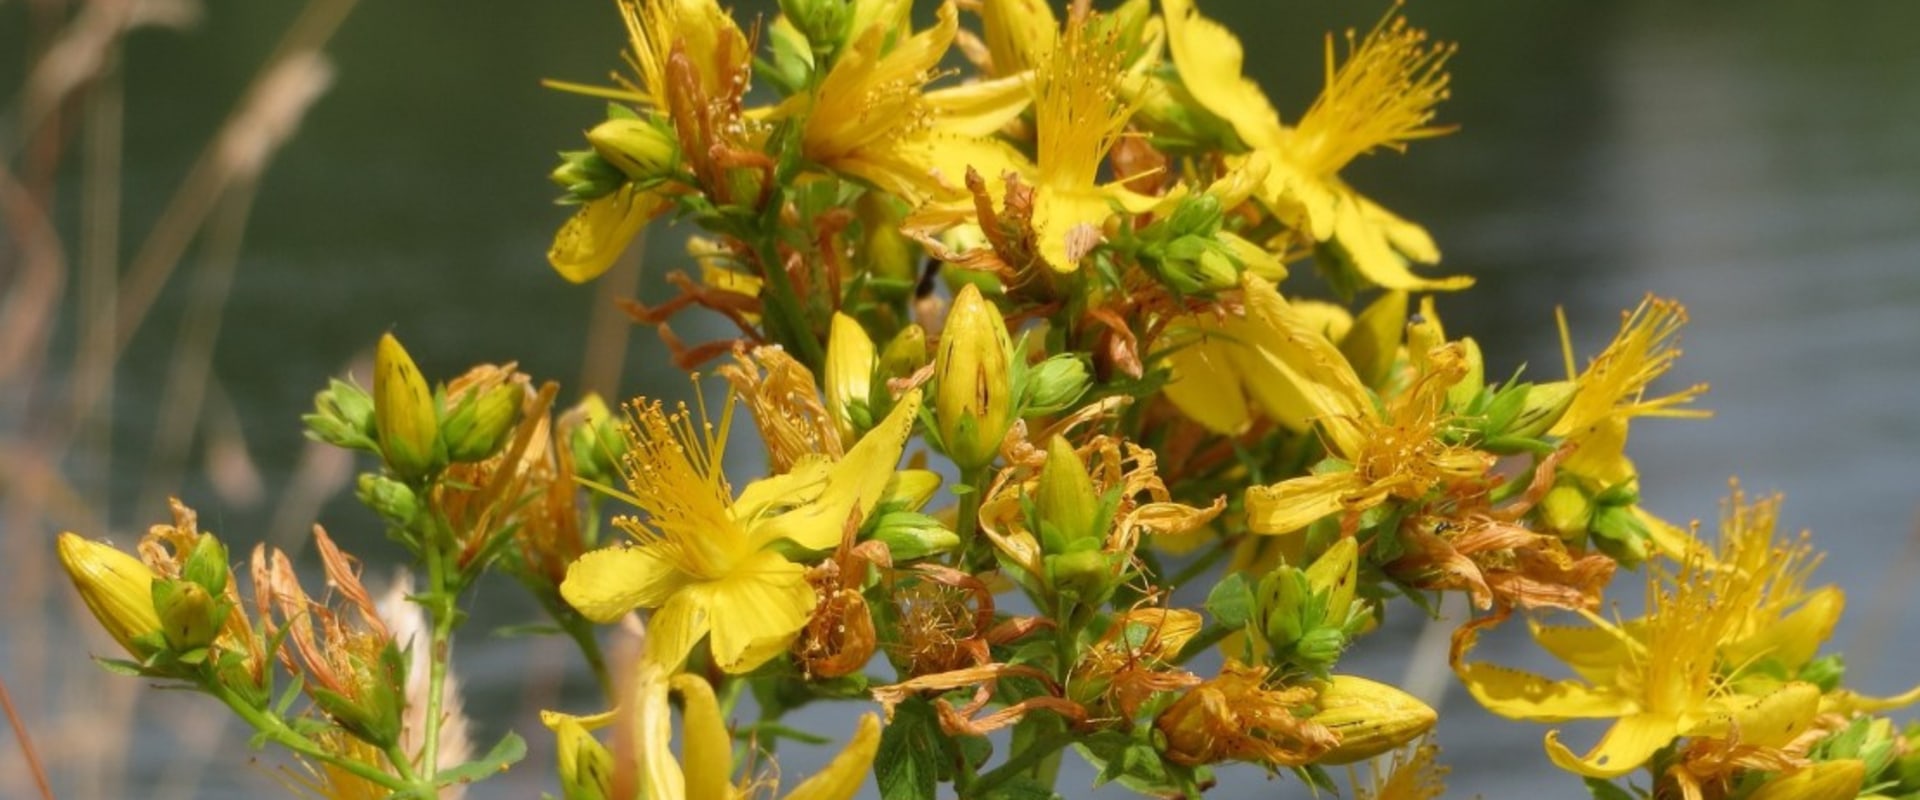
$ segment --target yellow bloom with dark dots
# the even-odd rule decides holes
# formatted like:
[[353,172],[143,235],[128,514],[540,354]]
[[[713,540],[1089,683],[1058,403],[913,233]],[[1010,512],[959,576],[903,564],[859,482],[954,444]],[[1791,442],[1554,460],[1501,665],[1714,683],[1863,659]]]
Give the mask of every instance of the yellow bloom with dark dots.
[[1468,373],[1465,355],[1457,343],[1435,347],[1421,360],[1426,364],[1407,389],[1378,405],[1338,349],[1262,280],[1248,277],[1245,294],[1248,321],[1257,321],[1264,338],[1250,349],[1285,381],[1268,381],[1265,391],[1290,391],[1306,419],[1318,427],[1330,454],[1349,468],[1303,476],[1247,490],[1248,527],[1259,534],[1291,533],[1322,517],[1338,512],[1357,513],[1392,498],[1416,500],[1449,483],[1477,478],[1491,467],[1493,458],[1470,447],[1447,443],[1441,436],[1450,420],[1445,407],[1448,391]]
[[140,560],[107,544],[89,540],[77,534],[66,532],[57,537],[57,550],[62,564],[89,610],[121,647],[136,658],[145,658],[153,653],[154,647],[140,642],[160,632],[161,624],[152,597],[153,571]]
[[1154,205],[1155,199],[1139,197],[1117,185],[1103,186],[1098,182],[1100,166],[1121,135],[1134,108],[1123,96],[1120,85],[1127,67],[1123,60],[1122,43],[1093,29],[1085,16],[1070,21],[1036,72],[1035,122],[1037,139],[1032,222],[1043,259],[1057,272],[1071,272],[1092,247],[1101,241],[1103,223],[1114,214],[1115,201],[1141,211]]
[[1314,241],[1333,245],[1365,280],[1385,288],[1414,291],[1461,289],[1473,283],[1471,277],[1425,278],[1412,273],[1408,263],[1432,264],[1440,259],[1439,251],[1423,227],[1399,217],[1350,188],[1337,174],[1356,157],[1381,148],[1403,151],[1408,141],[1446,134],[1452,128],[1431,125],[1436,104],[1447,97],[1448,76],[1443,67],[1453,48],[1427,43],[1426,35],[1392,11],[1358,43],[1349,32],[1347,59],[1338,61],[1333,36],[1326,44],[1326,83],[1320,95],[1295,127],[1286,127],[1262,90],[1242,74],[1244,48],[1227,27],[1199,15],[1191,0],[1163,0],[1170,53],[1185,87],[1204,108],[1225,120],[1266,170],[1261,199]]
[[1022,162],[1018,153],[990,136],[1024,109],[1028,101],[1024,85],[1018,78],[974,83],[930,92],[925,90],[958,31],[957,11],[951,3],[941,6],[934,27],[903,38],[888,20],[878,19],[849,35],[849,43],[814,91],[795,95],[768,112],[773,119],[804,117],[801,146],[808,159],[827,168],[864,181],[911,204],[963,197],[963,182],[969,166],[984,175],[996,176]]
[[670,669],[679,666],[702,638],[710,636],[715,663],[727,672],[747,672],[786,650],[807,622],[817,600],[804,575],[805,568],[773,548],[784,539],[805,550],[826,550],[839,544],[850,519],[868,516],[883,495],[917,415],[921,400],[917,391],[900,400],[891,414],[835,462],[811,458],[790,471],[749,484],[735,497],[720,467],[732,410],[732,398],[718,421],[693,420],[684,408],[669,415],[658,402],[633,404],[621,469],[630,493],[618,495],[646,513],[646,518],[622,517],[614,522],[637,542],[587,553],[570,567],[559,591],[567,601],[590,619],[607,623],[637,608],[655,609],[649,620],[648,657]]
[[1534,640],[1573,669],[1581,680],[1557,680],[1481,662],[1456,667],[1469,692],[1489,710],[1507,717],[1547,722],[1584,718],[1614,718],[1616,722],[1587,755],[1578,755],[1560,743],[1557,730],[1546,735],[1547,755],[1559,767],[1588,777],[1613,778],[1631,772],[1677,738],[1732,739],[1751,747],[1782,747],[1811,726],[1822,705],[1821,691],[1809,682],[1775,680],[1752,682],[1736,679],[1736,673],[1769,652],[1782,658],[1799,659],[1804,642],[1778,642],[1767,629],[1787,627],[1798,636],[1823,638],[1837,609],[1803,591],[1803,560],[1779,557],[1771,538],[1772,506],[1766,502],[1748,506],[1737,493],[1729,506],[1717,565],[1702,553],[1689,556],[1671,580],[1649,575],[1647,616],[1617,624],[1585,611],[1590,627],[1533,627]]
[[610,269],[647,223],[667,208],[667,200],[657,193],[637,190],[633,184],[626,184],[612,194],[586,202],[557,232],[548,254],[550,265],[569,282],[582,283],[592,280]]

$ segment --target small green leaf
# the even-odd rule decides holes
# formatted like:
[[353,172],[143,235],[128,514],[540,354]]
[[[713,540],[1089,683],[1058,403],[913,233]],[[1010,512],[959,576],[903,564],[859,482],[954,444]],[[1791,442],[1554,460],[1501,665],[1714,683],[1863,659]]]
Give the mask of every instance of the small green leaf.
[[514,733],[508,732],[485,756],[437,773],[435,780],[436,785],[445,786],[457,783],[471,783],[505,771],[513,764],[526,756],[526,742]]
[[1608,781],[1596,778],[1586,778],[1584,781],[1594,800],[1636,800],[1633,794]]
[[893,720],[883,731],[874,762],[877,783],[885,800],[933,800],[936,791],[938,767],[935,754],[941,750],[941,739],[932,707],[922,698],[911,698],[896,708]]
[[1246,624],[1253,614],[1255,604],[1253,591],[1242,574],[1232,573],[1215,585],[1205,602],[1205,607],[1220,626],[1237,627]]

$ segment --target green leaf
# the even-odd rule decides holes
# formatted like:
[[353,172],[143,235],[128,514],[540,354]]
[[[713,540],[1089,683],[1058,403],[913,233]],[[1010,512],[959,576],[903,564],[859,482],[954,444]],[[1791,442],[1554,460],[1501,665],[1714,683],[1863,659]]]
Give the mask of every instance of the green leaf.
[[119,675],[137,677],[145,674],[145,670],[139,663],[127,660],[98,657],[94,657],[94,661],[109,673]]
[[1584,782],[1594,800],[1637,800],[1633,794],[1608,781],[1597,778],[1585,778]]
[[1253,590],[1242,575],[1236,572],[1227,576],[1214,587],[1205,602],[1205,607],[1220,626],[1237,627],[1246,624],[1253,614],[1255,603]]
[[505,771],[513,764],[526,756],[526,742],[514,732],[508,732],[485,756],[437,773],[434,780],[437,786],[446,786],[455,783],[471,783]]
[[874,762],[877,783],[885,800],[933,800],[936,791],[938,767],[935,754],[943,749],[936,716],[931,706],[923,698],[910,698],[896,708],[893,721],[883,731]]
[[1048,786],[1031,776],[1021,775],[1013,778],[990,791],[984,796],[985,800],[1053,800],[1058,797]]

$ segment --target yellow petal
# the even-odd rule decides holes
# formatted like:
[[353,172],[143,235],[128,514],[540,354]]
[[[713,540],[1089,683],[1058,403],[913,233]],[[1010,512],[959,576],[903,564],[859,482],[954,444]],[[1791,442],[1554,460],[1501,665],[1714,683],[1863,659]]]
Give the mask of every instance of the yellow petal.
[[1032,222],[1043,258],[1057,272],[1073,272],[1081,259],[1103,239],[1102,229],[1105,221],[1114,214],[1105,194],[1096,187],[1061,188],[1040,186],[1035,196]]
[[682,758],[688,798],[724,798],[732,795],[732,738],[724,721],[713,688],[702,678],[685,673],[672,676],[670,687],[681,695],[683,703]]
[[752,670],[787,649],[810,618],[815,602],[815,593],[804,577],[804,568],[768,551],[744,560],[731,576],[689,587],[683,594],[695,595],[704,606],[711,630],[711,647],[716,664],[725,671],[736,674]]
[[1164,396],[1184,414],[1215,433],[1233,435],[1242,432],[1250,422],[1249,405],[1236,372],[1230,364],[1230,349],[1242,346],[1235,342],[1207,334],[1219,327],[1195,318],[1199,338],[1189,344],[1183,344],[1166,354],[1165,363],[1171,371],[1171,381],[1163,388]]
[[1460,679],[1473,697],[1491,712],[1505,717],[1540,722],[1553,722],[1575,719],[1618,717],[1632,714],[1638,709],[1633,700],[1616,691],[1595,688],[1573,681],[1554,681],[1539,675],[1484,662],[1465,664],[1457,670]]
[[[1444,278],[1425,278],[1413,273],[1409,266],[1409,255],[1395,246],[1397,242],[1411,243],[1419,247],[1431,248],[1431,241],[1423,230],[1362,199],[1351,191],[1341,197],[1342,203],[1336,211],[1332,243],[1346,254],[1355,270],[1369,282],[1387,289],[1411,291],[1445,291],[1465,288],[1473,283],[1471,276],[1452,276]],[[1438,256],[1437,250],[1427,250],[1424,254]],[[1371,206],[1373,214],[1365,207]]]
[[1818,763],[1789,774],[1773,778],[1748,795],[1747,800],[1852,800],[1859,795],[1866,776],[1866,762],[1856,759],[1844,759]]
[[1686,736],[1736,739],[1743,745],[1783,747],[1810,727],[1819,711],[1820,693],[1818,688],[1809,683],[1793,682],[1762,696],[1736,695],[1716,700],[1714,713],[1699,722],[1683,726],[1681,733]]
[[1287,378],[1301,392],[1308,418],[1322,426],[1336,454],[1357,453],[1364,438],[1353,422],[1377,413],[1367,390],[1338,348],[1287,302],[1270,283],[1249,274],[1243,276],[1243,290],[1250,336],[1257,332],[1261,338],[1248,342],[1259,353],[1262,361]]
[[[672,712],[668,697],[668,668],[662,668],[659,664],[643,661],[637,671],[632,702],[633,714],[622,719],[635,727],[626,734],[633,745],[641,782],[639,797],[677,800],[687,797],[685,779],[671,749]],[[616,733],[614,739],[620,742],[622,734]]]
[[1729,663],[1742,664],[1761,658],[1771,658],[1793,670],[1803,666],[1815,656],[1820,646],[1829,639],[1845,607],[1844,593],[1839,587],[1827,586],[1810,593],[1798,608],[1778,619],[1762,619],[1753,634],[1727,646],[1724,654]]
[[993,135],[1008,123],[1018,118],[1033,99],[1028,75],[1011,75],[1006,77],[963,84],[926,93],[925,98],[931,107],[940,113],[937,123],[940,130],[967,137],[987,137]]
[[[1594,626],[1547,626],[1528,620],[1533,638],[1544,649],[1566,664],[1587,681],[1595,686],[1615,684],[1614,677],[1620,668],[1630,663],[1634,649],[1621,630]],[[1638,622],[1628,622],[1624,634],[1630,637]]]
[[1182,82],[1190,93],[1209,111],[1227,120],[1245,143],[1256,149],[1275,146],[1283,134],[1278,113],[1257,84],[1243,76],[1244,51],[1241,42],[1228,28],[1213,20],[1200,16],[1192,0],[1162,0],[1169,48]]
[[655,193],[638,191],[631,183],[613,194],[587,202],[558,231],[549,252],[549,260],[554,269],[570,282],[583,283],[599,276],[609,269],[645,224],[665,207],[665,201]]
[[851,800],[864,785],[879,744],[881,726],[876,714],[866,713],[860,719],[856,732],[846,747],[819,773],[807,779],[787,795],[787,800]]
[[1344,510],[1348,494],[1365,488],[1362,478],[1355,472],[1338,472],[1293,478],[1271,486],[1255,486],[1248,489],[1246,495],[1247,523],[1251,532],[1270,535],[1292,533],[1325,516]]
[[1558,731],[1548,732],[1545,743],[1550,760],[1557,766],[1583,776],[1609,779],[1618,777],[1639,768],[1656,752],[1671,742],[1677,734],[1677,722],[1672,715],[1645,713],[1622,717],[1610,728],[1593,750],[1584,756],[1576,756],[1558,741]]
[[1821,699],[1821,712],[1848,716],[1866,713],[1877,713],[1907,706],[1920,701],[1920,684],[1902,694],[1886,697],[1872,697],[1858,694],[1849,690],[1837,690],[1829,693]]
[[645,661],[668,671],[678,670],[694,647],[711,629],[712,619],[706,600],[705,584],[690,584],[672,595],[647,618],[646,652]]
[[921,403],[921,393],[917,389],[899,400],[890,414],[849,450],[832,468],[823,491],[817,499],[799,508],[760,522],[751,530],[756,542],[765,543],[782,537],[810,550],[828,549],[838,544],[852,515],[856,513],[864,520],[884,493],[915,423]]
[[731,507],[732,519],[749,529],[758,522],[818,500],[826,490],[833,464],[824,458],[806,458],[793,466],[787,473],[756,480],[743,488]]
[[685,583],[686,575],[651,546],[616,546],[592,551],[584,554],[570,565],[559,590],[564,600],[589,619],[600,623],[610,622],[637,608],[658,606]]

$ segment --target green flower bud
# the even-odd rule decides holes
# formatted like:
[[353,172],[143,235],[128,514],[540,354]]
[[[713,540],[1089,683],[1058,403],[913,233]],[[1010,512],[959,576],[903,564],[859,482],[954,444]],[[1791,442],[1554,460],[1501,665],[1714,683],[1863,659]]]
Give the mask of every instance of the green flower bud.
[[373,399],[366,391],[351,383],[332,379],[328,388],[315,395],[315,411],[302,417],[309,438],[344,448],[374,452],[379,450],[374,438],[376,432]]
[[1097,605],[1105,600],[1111,592],[1117,579],[1111,555],[1096,549],[1089,549],[1076,552],[1044,556],[1048,585],[1059,595],[1073,598],[1086,605]]
[[440,438],[446,443],[448,459],[455,462],[472,462],[484,460],[499,451],[506,443],[518,420],[525,393],[519,385],[504,383],[477,394],[469,392],[440,425]]
[[1645,561],[1651,550],[1650,533],[1637,517],[1633,514],[1630,506],[1622,504],[1601,505],[1594,514],[1590,529],[1595,544],[1604,552],[1624,566],[1632,568]]
[[632,180],[641,182],[659,179],[672,173],[679,158],[678,142],[673,135],[646,121],[635,118],[614,118],[601,123],[587,132],[586,138],[600,156]]
[[1593,505],[1584,491],[1573,485],[1563,483],[1553,487],[1542,500],[1538,508],[1541,521],[1544,525],[1564,538],[1573,539],[1585,534],[1593,520]]
[[374,393],[374,414],[381,452],[388,467],[404,480],[418,480],[444,464],[444,447],[438,438],[438,421],[433,393],[415,363],[394,336],[385,333],[376,350]]
[[1311,602],[1312,590],[1305,573],[1296,567],[1281,565],[1262,578],[1259,585],[1259,618],[1263,620],[1262,631],[1271,650],[1276,654],[1288,651],[1304,636],[1308,628],[1306,620]]
[[556,739],[556,760],[561,779],[563,800],[606,800],[610,797],[614,766],[612,754],[607,747],[592,736],[577,718],[552,712],[542,711],[543,721],[554,731]]
[[589,393],[564,417],[576,421],[567,431],[567,441],[572,457],[576,476],[602,483],[609,483],[618,478],[617,458],[626,446],[618,425],[604,401],[596,394]]
[[1544,435],[1559,421],[1569,407],[1576,393],[1576,384],[1572,381],[1557,381],[1547,383],[1533,384],[1527,393],[1524,405],[1504,433],[1508,436],[1534,438]]
[[420,513],[421,507],[417,496],[412,489],[405,484],[387,477],[363,472],[357,480],[356,496],[362,504],[373,510],[395,527],[404,529],[410,526]]
[[1460,380],[1447,390],[1447,404],[1450,409],[1465,409],[1485,386],[1485,372],[1484,359],[1480,348],[1474,339],[1467,337],[1459,341],[1463,348],[1468,371]]
[[1101,504],[1090,474],[1079,456],[1065,439],[1056,435],[1049,443],[1039,480],[1037,506],[1043,534],[1043,543],[1046,552],[1063,553],[1085,548],[1087,540],[1092,540],[1095,549],[1104,533],[1102,520],[1097,519]]
[[224,609],[219,608],[214,597],[201,585],[192,581],[163,579],[152,583],[153,604],[161,623],[161,631],[169,648],[178,654],[206,647],[212,643],[224,618]]
[[1335,663],[1348,644],[1347,636],[1340,628],[1325,626],[1308,630],[1292,647],[1291,659],[1319,674],[1324,674],[1325,669]]
[[1207,193],[1190,194],[1178,202],[1167,218],[1168,231],[1172,237],[1191,236],[1210,237],[1221,228],[1224,221],[1224,212],[1219,198]]
[[319,708],[350,734],[379,748],[385,749],[397,743],[401,728],[402,690],[406,683],[405,658],[394,643],[388,642],[381,650],[376,663],[368,664],[357,654],[348,655],[352,696],[335,692],[317,685],[308,685],[308,695]]
[[806,37],[813,52],[818,53],[833,53],[843,44],[853,12],[848,0],[779,0],[780,11],[796,30]]
[[1004,320],[997,308],[985,300],[977,288],[970,284],[961,289],[947,318],[936,361],[935,421],[944,449],[964,474],[991,464],[1013,419],[1014,401],[1011,384],[1012,347]]
[[566,190],[567,194],[562,203],[581,203],[609,195],[618,190],[620,186],[627,182],[627,176],[611,163],[592,150],[560,152],[561,164],[548,175],[551,181]]
[[955,551],[961,546],[959,536],[931,516],[911,511],[894,511],[882,514],[875,523],[872,538],[886,544],[895,562],[902,562]]
[[218,597],[225,593],[231,572],[227,548],[214,535],[202,533],[198,536],[186,557],[182,569],[182,577],[199,585],[212,595]]
[[880,374],[889,379],[910,377],[929,362],[926,333],[918,324],[912,324],[902,329],[886,345],[880,356]]
[[1083,356],[1075,354],[1061,354],[1048,358],[1026,371],[1021,382],[1021,416],[1030,417],[1056,413],[1067,409],[1091,387],[1092,376]]

